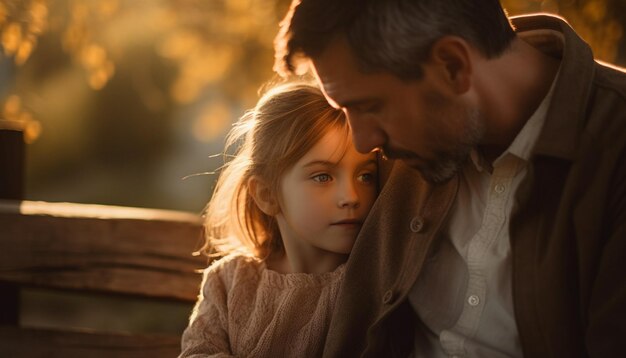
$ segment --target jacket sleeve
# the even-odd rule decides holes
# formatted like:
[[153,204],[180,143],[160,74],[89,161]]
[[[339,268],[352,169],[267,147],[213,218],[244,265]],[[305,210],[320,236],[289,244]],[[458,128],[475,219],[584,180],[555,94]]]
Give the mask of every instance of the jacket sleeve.
[[606,357],[619,355],[623,352],[624,340],[626,336],[626,164],[626,151],[623,151],[618,167],[615,171],[611,187],[607,221],[606,236],[607,240],[604,244],[590,301],[589,316],[589,323],[586,335],[586,343],[591,357]]
[[227,296],[226,287],[215,267],[210,267],[204,271],[200,295],[191,315],[189,325],[185,330],[182,337],[181,346],[182,350],[179,358],[222,357],[233,357],[231,352],[228,331],[228,321]]

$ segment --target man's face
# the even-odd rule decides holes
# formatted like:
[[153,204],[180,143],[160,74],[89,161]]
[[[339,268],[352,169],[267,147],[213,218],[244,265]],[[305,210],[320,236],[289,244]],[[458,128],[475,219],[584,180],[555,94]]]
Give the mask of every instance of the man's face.
[[423,63],[424,77],[418,80],[403,80],[388,72],[363,73],[359,69],[358,63],[345,38],[337,37],[332,41],[321,55],[312,59],[313,68],[326,97],[333,106],[342,109],[346,114],[352,128],[354,142],[358,151],[365,153],[378,148],[390,159],[399,159],[420,172],[425,179],[436,184],[451,179],[467,159],[472,148],[478,144],[483,134],[483,120],[478,110],[472,108],[459,96],[449,89],[445,80],[444,68],[427,63]]

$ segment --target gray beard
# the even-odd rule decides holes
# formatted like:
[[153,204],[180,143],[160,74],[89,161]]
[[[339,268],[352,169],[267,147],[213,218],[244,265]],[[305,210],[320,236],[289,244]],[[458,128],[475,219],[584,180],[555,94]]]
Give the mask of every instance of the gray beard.
[[467,161],[472,149],[476,147],[483,137],[485,129],[483,117],[479,110],[471,108],[468,112],[468,120],[459,144],[454,148],[449,151],[437,153],[437,158],[425,166],[418,169],[424,180],[434,184],[442,184],[452,179]]

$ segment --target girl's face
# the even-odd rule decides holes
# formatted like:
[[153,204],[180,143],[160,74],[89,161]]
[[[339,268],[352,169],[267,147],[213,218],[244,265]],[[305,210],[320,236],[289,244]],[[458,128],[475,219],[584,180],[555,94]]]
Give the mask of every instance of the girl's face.
[[338,255],[344,256],[350,252],[360,229],[377,195],[377,165],[375,153],[361,154],[356,151],[350,139],[346,139],[346,132],[338,129],[330,129],[326,135],[314,146],[290,169],[284,175],[281,182],[281,211],[276,217],[289,261],[314,263]]

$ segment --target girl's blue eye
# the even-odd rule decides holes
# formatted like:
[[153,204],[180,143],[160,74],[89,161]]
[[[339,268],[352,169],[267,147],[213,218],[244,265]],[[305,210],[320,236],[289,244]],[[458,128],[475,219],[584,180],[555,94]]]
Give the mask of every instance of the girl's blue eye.
[[322,183],[330,181],[332,179],[330,175],[326,174],[319,174],[312,177],[312,178],[314,181]]

